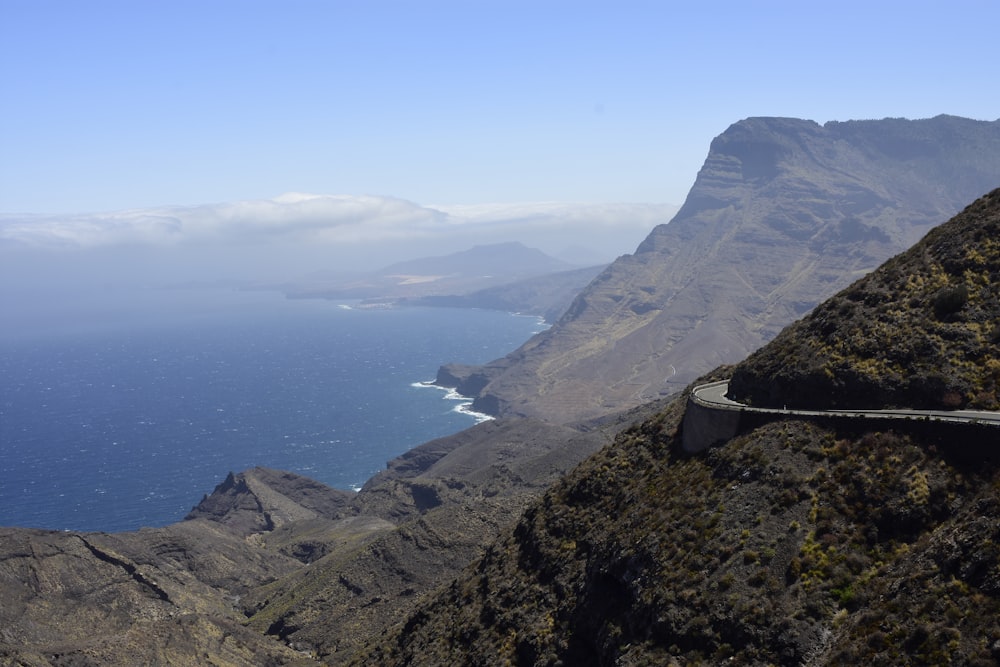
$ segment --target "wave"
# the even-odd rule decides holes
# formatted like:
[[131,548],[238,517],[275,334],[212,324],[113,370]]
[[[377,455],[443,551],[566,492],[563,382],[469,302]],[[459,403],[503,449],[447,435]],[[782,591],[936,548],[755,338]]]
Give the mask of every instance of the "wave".
[[420,388],[430,388],[439,390],[445,392],[443,399],[464,402],[457,406],[451,411],[474,418],[476,424],[495,419],[492,415],[476,411],[472,409],[473,401],[473,397],[466,396],[459,393],[453,388],[445,387],[438,385],[433,381],[421,381],[412,383],[411,387]]

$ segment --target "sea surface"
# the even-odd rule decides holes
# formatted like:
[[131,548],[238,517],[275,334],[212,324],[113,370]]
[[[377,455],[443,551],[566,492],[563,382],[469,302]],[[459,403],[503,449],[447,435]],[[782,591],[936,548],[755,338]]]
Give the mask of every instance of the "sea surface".
[[297,472],[341,489],[357,489],[392,458],[421,443],[465,429],[483,417],[466,412],[469,401],[421,383],[433,380],[440,363],[482,363],[505,355],[543,327],[538,319],[492,311],[465,309],[363,309],[356,304],[319,300],[289,300],[277,293],[187,289],[145,293],[142,299],[117,306],[113,298],[97,309],[78,305],[65,322],[41,317],[7,326],[0,336],[0,525],[96,531],[122,531],[177,522],[229,473],[263,465]]

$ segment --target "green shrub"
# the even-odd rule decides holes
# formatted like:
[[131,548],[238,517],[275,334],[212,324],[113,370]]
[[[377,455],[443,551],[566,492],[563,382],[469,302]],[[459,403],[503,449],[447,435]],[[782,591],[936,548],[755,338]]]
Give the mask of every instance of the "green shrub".
[[950,287],[941,289],[935,296],[933,300],[933,310],[937,319],[942,320],[957,312],[967,303],[969,295],[968,288],[964,284],[956,287]]

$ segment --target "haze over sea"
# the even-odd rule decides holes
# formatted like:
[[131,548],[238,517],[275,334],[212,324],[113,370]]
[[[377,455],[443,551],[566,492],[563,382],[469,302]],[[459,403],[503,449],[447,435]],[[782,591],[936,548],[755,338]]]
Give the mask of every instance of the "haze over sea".
[[230,473],[259,465],[295,471],[341,489],[358,488],[390,459],[419,444],[473,426],[477,417],[455,409],[465,403],[418,383],[434,379],[438,365],[447,362],[482,363],[508,353],[540,328],[539,320],[491,311],[455,309],[359,309],[324,300],[288,300],[276,293],[186,289],[143,292],[141,301],[111,299],[101,308],[80,306],[75,318],[56,320],[51,313],[35,313],[0,332],[0,524],[56,529],[121,531],[176,522]]

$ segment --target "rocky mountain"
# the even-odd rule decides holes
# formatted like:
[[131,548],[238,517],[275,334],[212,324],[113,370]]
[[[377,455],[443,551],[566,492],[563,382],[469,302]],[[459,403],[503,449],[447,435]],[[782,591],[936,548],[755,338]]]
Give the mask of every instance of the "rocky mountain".
[[816,305],[919,239],[927,231],[1000,182],[1000,121],[985,122],[940,115],[927,121],[896,119],[819,123],[785,118],[752,118],[736,123],[716,139],[684,205],[673,220],[655,228],[633,255],[623,256],[592,281],[555,325],[507,356],[478,369],[445,367],[444,378],[477,396],[476,409],[503,415],[528,415],[562,423],[607,413],[674,392],[717,365],[739,361]]
[[[992,443],[1000,442],[1000,428],[955,423],[937,427],[907,419],[900,430],[880,421],[853,418],[819,420],[787,414],[748,428],[723,445],[692,456],[681,447],[686,400],[682,397],[653,417],[629,429],[546,492],[486,554],[385,637],[376,638],[354,664],[403,665],[646,665],[728,664],[825,665],[992,665],[1000,661],[1000,460],[990,448],[968,451],[969,435],[996,429]],[[885,361],[907,353],[912,341],[934,335],[943,386],[982,390],[983,372],[1000,361],[991,327],[1000,319],[1000,302],[978,287],[987,275],[995,286],[1000,256],[986,249],[1000,224],[1000,190],[996,190],[865,280],[841,292],[737,368],[722,367],[703,380],[741,376],[748,396],[772,402],[766,379],[776,360],[794,370],[795,392],[814,397],[832,385],[825,372],[800,374],[834,359],[838,369],[863,375],[872,368],[883,390],[896,383],[900,396],[915,395],[872,348],[869,335],[838,335],[862,323],[855,309],[872,308],[876,327],[883,311],[920,328],[917,332],[897,330],[880,338]],[[938,298],[957,282],[969,288],[965,299]],[[781,381],[779,396],[792,398],[792,387]],[[944,324],[960,325],[951,336]]]
[[[266,582],[285,576],[303,566],[294,556],[256,544],[244,533],[230,530],[220,523],[198,519],[163,528],[116,534],[63,532],[0,527],[0,665],[103,665],[148,664],[193,665],[214,664],[247,665],[310,664],[308,658],[280,642],[246,627],[234,604],[242,594]],[[245,477],[262,491],[270,488],[251,471]]]

